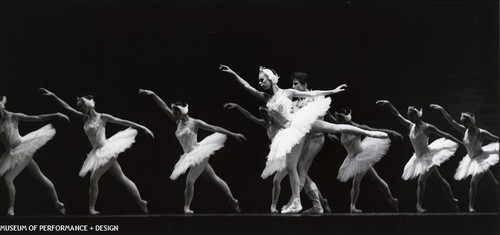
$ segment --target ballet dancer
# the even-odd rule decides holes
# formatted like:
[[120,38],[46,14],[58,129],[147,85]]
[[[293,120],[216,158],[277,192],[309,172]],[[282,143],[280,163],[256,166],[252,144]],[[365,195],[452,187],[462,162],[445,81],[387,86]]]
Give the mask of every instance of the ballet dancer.
[[[413,179],[418,177],[417,196],[417,201],[416,208],[417,212],[422,213],[426,211],[422,206],[425,194],[426,182],[429,177],[433,177],[438,182],[448,199],[454,210],[458,212],[458,200],[454,198],[450,185],[441,175],[437,167],[450,158],[454,154],[458,147],[459,140],[451,135],[440,130],[433,125],[425,122],[421,119],[424,111],[413,106],[409,106],[407,111],[408,119],[404,118],[390,102],[386,100],[380,100],[375,103],[386,107],[387,106],[400,123],[410,130],[409,137],[415,152],[406,165],[405,165],[402,177],[405,180]],[[428,138],[432,134],[443,137],[434,141],[428,145]]]
[[333,90],[304,92],[293,89],[282,89],[277,85],[279,77],[277,76],[276,72],[260,66],[259,77],[259,84],[266,92],[258,91],[226,65],[219,65],[221,70],[231,75],[242,86],[251,94],[262,101],[266,102],[266,106],[274,121],[281,127],[271,143],[270,152],[267,158],[266,166],[261,176],[263,179],[274,173],[286,169],[289,176],[293,200],[289,207],[281,211],[281,213],[298,213],[303,209],[300,200],[300,182],[297,167],[297,162],[302,150],[302,138],[309,133],[344,133],[361,134],[378,138],[388,138],[387,133],[379,132],[366,131],[359,128],[347,125],[328,123],[318,119],[328,111],[331,100],[330,98],[317,99],[313,102],[309,103],[298,111],[292,114],[292,97],[308,97],[329,95],[341,92],[346,88],[345,84],[340,86]]
[[[44,88],[40,88],[42,95],[52,97],[67,111],[71,114],[84,122],[84,130],[93,148],[87,156],[79,173],[79,176],[83,177],[90,172],[89,205],[89,214],[98,216],[99,212],[95,208],[99,190],[98,182],[101,176],[109,170],[109,171],[114,178],[124,185],[127,190],[131,193],[138,205],[144,213],[148,214],[147,201],[142,199],[135,183],[125,176],[117,159],[119,154],[129,148],[135,142],[135,138],[138,133],[134,128],[141,129],[149,136],[154,138],[153,133],[146,127],[130,121],[122,119],[103,113],[98,113],[95,109],[95,103],[92,96],[77,97],[77,105],[80,111],[76,110],[69,105],[50,91]],[[119,132],[107,139],[105,135],[105,127],[108,122],[130,127]]]
[[[464,135],[463,138],[463,143],[467,151],[467,153],[460,162],[458,167],[454,176],[455,180],[462,180],[471,175],[469,194],[469,203],[468,208],[469,212],[475,212],[474,205],[477,193],[477,186],[480,179],[487,175],[493,183],[497,192],[500,190],[500,185],[489,168],[499,162],[499,137],[494,135],[487,131],[476,126],[476,120],[474,114],[466,112],[462,113],[460,118],[461,124],[455,121],[447,111],[442,106],[435,104],[431,104],[430,107],[440,111],[448,122],[457,130]],[[485,146],[482,145],[484,140],[496,141]]]
[[[233,137],[240,141],[246,140],[242,134],[232,132],[220,127],[208,124],[201,120],[193,118],[188,115],[188,105],[184,103],[178,102],[171,105],[171,108],[157,95],[153,91],[140,89],[139,93],[145,95],[152,96],[155,101],[167,115],[171,119],[176,123],[177,127],[175,134],[184,151],[184,153],[176,164],[172,173],[170,179],[175,180],[189,169],[189,172],[186,178],[186,187],[184,193],[185,198],[184,213],[189,214],[195,213],[190,208],[194,193],[194,185],[198,177],[202,175],[211,182],[215,184],[225,195],[231,206],[237,213],[241,212],[238,200],[234,198],[229,187],[226,182],[217,175],[212,167],[208,162],[210,156],[223,147],[228,135]],[[197,133],[199,129],[216,132],[199,142],[197,140]]]
[[[379,189],[383,193],[394,212],[398,212],[398,200],[394,198],[387,184],[377,173],[373,167],[386,153],[390,146],[390,139],[378,139],[366,137],[361,141],[361,136],[349,134],[341,134],[340,141],[348,153],[339,170],[337,179],[342,182],[346,182],[352,178],[351,198],[350,209],[350,213],[360,213],[363,211],[356,208],[356,204],[360,191],[360,183],[366,175]],[[343,110],[335,113],[336,118],[340,123],[352,125],[367,130],[375,130],[385,132],[394,137],[402,140],[403,136],[399,133],[395,131],[386,129],[372,128],[368,126],[358,124],[352,121],[352,112]]]
[[57,211],[64,215],[66,211],[63,203],[59,201],[57,193],[53,184],[41,171],[37,163],[32,159],[35,152],[53,138],[56,132],[52,125],[48,124],[37,130],[29,133],[23,136],[20,135],[18,127],[19,122],[42,122],[54,118],[62,118],[69,121],[68,117],[63,114],[59,113],[36,115],[28,115],[21,113],[15,113],[7,111],[5,107],[7,99],[4,95],[0,102],[0,139],[6,148],[0,159],[0,176],[3,176],[8,190],[9,202],[7,213],[8,216],[14,216],[15,212],[14,208],[16,192],[14,180],[19,173],[25,169],[32,174],[39,183],[47,190],[52,201]]

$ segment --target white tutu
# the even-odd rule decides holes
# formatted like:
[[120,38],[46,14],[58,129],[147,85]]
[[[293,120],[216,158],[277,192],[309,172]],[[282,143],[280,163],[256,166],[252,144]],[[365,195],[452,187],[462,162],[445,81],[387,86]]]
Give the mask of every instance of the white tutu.
[[126,129],[118,132],[107,140],[104,145],[98,148],[93,149],[87,156],[80,171],[79,176],[84,177],[89,171],[93,172],[107,163],[113,158],[117,158],[118,155],[123,152],[127,149],[130,148],[135,141],[135,138],[138,133],[136,129],[130,128]]
[[20,165],[26,165],[32,158],[34,153],[40,148],[44,145],[55,136],[56,131],[51,124],[48,124],[35,131],[29,133],[21,138],[21,142],[16,146],[3,154],[3,155],[0,159],[0,176],[4,175],[7,171],[16,167]]
[[307,105],[291,115],[290,122],[288,122],[288,126],[278,131],[272,141],[265,168],[261,175],[264,179],[276,172],[284,169],[286,165],[286,155],[291,152],[292,148],[299,143],[302,139],[310,130],[314,122],[319,118],[325,115],[330,107],[331,99],[329,98],[319,97],[314,101],[307,104]]
[[431,167],[436,166],[440,166],[443,162],[447,160],[454,154],[458,147],[458,144],[450,140],[443,138],[441,138],[434,141],[428,146],[430,149],[419,157],[414,153],[410,159],[405,166],[402,176],[403,180],[413,179],[423,173],[428,171]]
[[170,179],[173,180],[177,179],[181,174],[183,174],[191,167],[199,164],[212,155],[218,150],[222,148],[227,138],[226,135],[219,133],[215,133],[206,137],[191,151],[182,155],[179,160],[176,164],[173,171],[170,176]]
[[352,153],[348,153],[348,154],[340,168],[338,174],[337,179],[343,182],[347,182],[351,178],[358,174],[364,174],[376,163],[386,154],[389,148],[390,144],[390,139],[381,139],[366,137],[360,142],[361,148],[356,152]]
[[473,176],[484,172],[488,170],[490,166],[497,164],[499,160],[499,143],[495,142],[482,147],[484,152],[481,154],[472,158],[468,154],[461,160],[454,176],[455,180],[462,180],[466,178],[470,175]]

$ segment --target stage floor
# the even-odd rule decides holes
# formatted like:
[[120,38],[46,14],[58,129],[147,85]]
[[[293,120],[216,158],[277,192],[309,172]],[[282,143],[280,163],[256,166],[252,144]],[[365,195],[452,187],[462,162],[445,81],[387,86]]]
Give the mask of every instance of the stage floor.
[[[313,215],[297,214],[288,215],[278,214],[195,214],[191,215],[177,214],[121,215],[101,215],[97,216],[79,215],[57,216],[30,216],[0,217],[0,233],[15,229],[20,230],[14,234],[37,234],[41,233],[52,234],[73,234],[75,230],[88,230],[84,232],[75,232],[82,234],[108,233],[123,234],[307,234],[423,234],[456,235],[460,234],[477,235],[500,235],[500,218],[498,213],[427,213],[423,214],[411,213],[366,213],[356,214],[332,213],[330,214]],[[18,227],[8,225],[20,225]]]

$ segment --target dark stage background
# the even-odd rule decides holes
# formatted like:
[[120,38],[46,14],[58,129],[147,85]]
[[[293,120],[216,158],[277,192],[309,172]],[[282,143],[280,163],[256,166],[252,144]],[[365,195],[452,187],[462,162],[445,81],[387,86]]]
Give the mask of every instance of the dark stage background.
[[[152,89],[167,102],[184,101],[190,103],[190,116],[245,134],[248,140],[241,143],[232,139],[209,160],[216,172],[229,184],[235,197],[239,199],[244,213],[267,213],[270,206],[272,179],[263,180],[259,177],[265,163],[269,142],[264,130],[247,120],[235,111],[222,109],[224,102],[237,102],[256,114],[260,102],[241,88],[233,79],[218,70],[219,63],[226,64],[257,88],[258,65],[275,68],[281,76],[279,85],[284,88],[292,86],[288,76],[294,71],[304,71],[312,74],[311,89],[332,89],[343,83],[350,85],[346,92],[333,96],[332,109],[344,107],[352,108],[354,121],[376,127],[394,129],[405,135],[404,141],[394,141],[389,152],[375,167],[381,177],[386,180],[395,196],[399,198],[401,212],[414,212],[416,201],[416,180],[406,182],[401,179],[402,170],[413,151],[405,130],[387,110],[374,104],[377,99],[388,99],[404,114],[408,105],[424,106],[424,120],[460,138],[438,111],[428,108],[431,103],[442,104],[457,120],[462,110],[476,113],[478,126],[499,135],[499,91],[498,2],[356,2],[256,2],[202,1],[192,2],[170,1],[107,1],[0,1],[0,94],[8,97],[7,110],[35,114],[64,111],[51,99],[40,95],[37,88],[45,87],[76,107],[76,96],[94,94],[97,110],[146,125],[155,133],[155,140],[141,132],[132,148],[120,155],[119,161],[125,174],[135,182],[153,214],[182,213],[184,176],[173,182],[168,177],[182,150],[174,135],[175,125],[164,115],[151,98],[137,94],[139,88]],[[60,120],[49,121],[57,128],[57,136],[35,154],[35,159],[43,171],[53,182],[70,215],[87,215],[89,179],[78,177],[78,172],[91,147],[83,131],[82,122],[72,117],[70,124]],[[337,171],[347,153],[341,145],[327,140],[324,148],[315,161],[309,173],[329,200],[334,212],[348,212],[350,183],[344,184],[336,180]],[[17,192],[16,215],[55,215],[47,195],[28,173],[22,173],[16,180]],[[131,196],[109,174],[101,178],[97,208],[103,214],[140,214]],[[196,213],[232,213],[222,193],[201,177],[197,182],[192,208]],[[449,181],[463,211],[467,210],[469,180],[458,182],[452,178],[458,163],[466,153],[462,145],[455,156],[440,167],[441,174]],[[390,212],[383,196],[369,180],[364,180],[358,206],[368,212]],[[480,182],[476,209],[489,212],[498,211],[498,195],[486,178]],[[430,180],[424,206],[432,212],[450,211],[445,195]],[[20,128],[22,135],[41,127],[42,123],[21,123]],[[0,213],[7,209],[6,187],[0,186]],[[280,208],[290,195],[288,181],[284,180]],[[108,137],[125,127],[109,124],[107,131]],[[306,208],[311,204],[303,193],[303,203]],[[498,179],[498,165],[492,168]],[[200,131],[200,140],[209,133]]]

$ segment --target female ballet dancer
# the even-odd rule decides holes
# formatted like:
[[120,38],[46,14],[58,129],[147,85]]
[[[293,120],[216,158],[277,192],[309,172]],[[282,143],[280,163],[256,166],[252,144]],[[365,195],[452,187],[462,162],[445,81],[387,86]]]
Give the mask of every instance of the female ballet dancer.
[[[83,177],[89,172],[91,173],[90,178],[89,201],[89,212],[92,216],[100,214],[95,208],[99,190],[98,182],[101,176],[109,170],[112,176],[125,186],[127,190],[131,193],[138,205],[144,213],[148,214],[147,201],[142,199],[135,183],[125,176],[117,160],[118,154],[131,147],[138,132],[130,126],[141,130],[154,139],[153,133],[146,127],[130,121],[117,118],[108,114],[95,112],[95,103],[92,96],[77,97],[77,105],[81,111],[77,111],[53,93],[41,87],[42,95],[53,97],[62,107],[70,113],[84,122],[84,130],[91,144],[93,149],[87,156],[79,173],[79,176]],[[130,127],[119,132],[107,139],[105,135],[105,127],[108,122],[114,123]]]
[[328,123],[317,119],[326,113],[332,100],[329,98],[318,99],[309,103],[298,111],[292,114],[292,97],[309,97],[335,94],[341,92],[345,89],[346,85],[342,85],[333,90],[304,92],[293,89],[282,90],[277,84],[279,78],[275,72],[264,67],[260,67],[259,76],[259,84],[263,89],[271,94],[258,91],[226,65],[220,65],[221,70],[233,76],[241,86],[254,96],[265,102],[274,121],[281,127],[271,143],[270,152],[267,158],[266,166],[261,176],[263,179],[274,173],[286,169],[289,175],[293,200],[289,207],[281,211],[281,213],[296,213],[302,211],[302,206],[300,200],[300,182],[297,168],[297,164],[302,148],[302,138],[309,133],[344,133],[361,134],[378,138],[388,138],[387,133],[379,132],[366,131],[359,128],[347,125]]
[[[440,130],[433,125],[423,122],[421,118],[423,113],[422,108],[420,110],[413,106],[409,106],[407,113],[409,119],[404,118],[390,102],[386,100],[380,100],[375,103],[384,106],[388,106],[393,115],[410,131],[409,136],[415,152],[406,165],[405,165],[402,177],[405,180],[413,179],[418,177],[417,196],[417,204],[416,206],[417,212],[422,213],[427,210],[422,207],[426,186],[426,182],[429,177],[433,177],[441,186],[454,210],[458,212],[458,200],[454,198],[449,184],[441,175],[437,167],[452,156],[458,148],[460,141],[451,135]],[[433,141],[429,146],[428,141],[430,134],[434,134],[443,138]]]
[[[266,107],[262,106],[259,107],[259,112],[263,118],[258,118],[254,116],[248,111],[239,105],[235,103],[227,103],[222,106],[227,109],[236,109],[244,116],[248,119],[257,124],[265,128],[267,133],[268,138],[272,141],[277,132],[279,131],[280,127],[274,123]],[[281,182],[287,175],[287,171],[283,170],[276,173],[273,179],[272,202],[270,208],[271,213],[278,213],[278,210],[276,208],[281,190]]]
[[[361,141],[361,136],[349,134],[341,134],[340,142],[344,147],[348,154],[341,166],[338,173],[337,179],[342,182],[346,182],[352,178],[350,213],[359,213],[363,211],[356,208],[356,203],[359,196],[361,180],[366,176],[373,181],[386,198],[389,204],[394,211],[398,212],[398,200],[394,198],[387,184],[377,173],[373,167],[386,153],[390,146],[390,139],[378,139],[366,137]],[[334,113],[336,118],[340,123],[353,125],[368,130],[376,130],[385,132],[394,137],[402,140],[403,136],[399,133],[395,131],[384,129],[372,128],[368,126],[355,123],[352,120],[351,111],[342,110],[344,111]]]
[[[440,110],[445,118],[452,126],[463,134],[463,143],[467,151],[467,155],[461,160],[454,176],[455,180],[462,180],[471,175],[469,194],[469,212],[475,212],[474,204],[477,193],[477,186],[479,181],[486,174],[492,181],[497,191],[500,191],[500,185],[489,168],[499,162],[499,137],[494,135],[487,131],[476,126],[476,122],[474,114],[465,112],[461,114],[461,124],[455,121],[451,116],[442,106],[435,104],[431,104],[430,107],[434,109]],[[487,139],[497,141],[484,146],[483,145],[483,140]]]
[[31,116],[21,113],[13,113],[6,110],[5,105],[7,100],[4,95],[0,103],[0,139],[6,148],[5,152],[0,159],[0,176],[4,176],[4,180],[8,189],[9,203],[7,214],[9,216],[15,216],[14,208],[16,191],[14,183],[14,179],[25,167],[48,192],[53,203],[57,211],[63,215],[66,213],[63,203],[59,201],[56,190],[53,184],[41,171],[37,163],[32,159],[35,152],[53,138],[56,132],[52,125],[48,124],[37,130],[29,133],[22,137],[19,132],[18,125],[19,121],[28,122],[42,122],[56,117],[65,119],[69,121],[68,117],[63,114],[59,113],[36,115]]
[[[212,167],[208,162],[211,155],[224,146],[226,139],[226,135],[230,135],[240,141],[246,140],[242,134],[232,132],[220,127],[208,124],[201,120],[193,118],[188,115],[188,105],[184,103],[179,102],[172,104],[170,109],[163,100],[152,91],[148,90],[140,89],[138,93],[152,96],[161,109],[176,123],[177,127],[175,134],[184,151],[184,153],[176,164],[172,173],[170,179],[174,180],[190,169],[186,179],[186,187],[184,193],[185,196],[184,213],[189,214],[195,213],[190,208],[194,193],[194,183],[201,174],[206,178],[217,186],[224,193],[232,208],[237,212],[241,212],[238,200],[234,198],[229,187],[226,182],[217,175]],[[201,141],[197,143],[197,135],[198,129],[216,132]]]

